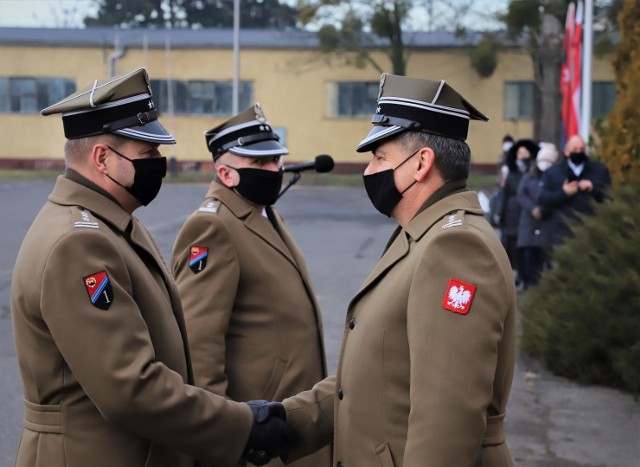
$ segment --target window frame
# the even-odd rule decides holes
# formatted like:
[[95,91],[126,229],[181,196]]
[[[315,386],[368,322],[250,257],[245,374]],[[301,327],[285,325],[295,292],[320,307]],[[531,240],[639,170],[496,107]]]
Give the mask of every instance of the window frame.
[[367,81],[344,80],[346,81],[332,81],[327,83],[327,92],[326,115],[331,118],[354,119],[370,118],[375,113],[379,92],[379,81],[365,80]]
[[63,99],[76,91],[76,82],[74,78],[60,77],[9,76],[0,76],[0,113],[15,114],[39,114],[41,110]]
[[[173,95],[173,114],[177,116],[196,116],[211,115],[221,117],[227,117],[232,115],[232,80],[208,80],[204,79],[184,80],[151,79],[151,85],[156,106],[162,113],[170,113],[167,91],[169,81],[174,90]],[[244,80],[239,82],[239,105],[241,109],[248,108],[253,101],[253,80]]]
[[[532,121],[534,118],[535,94],[535,82],[531,80],[515,80],[511,81],[505,81],[503,87],[503,119],[507,121],[514,121],[527,120]],[[530,102],[523,102],[526,98]],[[516,93],[516,96],[509,96]],[[516,99],[515,103],[513,99]]]

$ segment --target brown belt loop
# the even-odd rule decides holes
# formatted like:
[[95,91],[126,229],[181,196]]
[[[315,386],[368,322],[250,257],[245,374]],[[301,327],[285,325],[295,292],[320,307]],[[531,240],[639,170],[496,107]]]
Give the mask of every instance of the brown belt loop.
[[61,405],[42,405],[33,403],[25,400],[24,427],[32,431],[43,433],[49,433],[62,434],[62,420]]
[[503,422],[506,412],[496,416],[487,416],[487,424],[483,438],[482,442],[482,446],[492,446],[501,444],[505,442],[505,437],[503,427]]

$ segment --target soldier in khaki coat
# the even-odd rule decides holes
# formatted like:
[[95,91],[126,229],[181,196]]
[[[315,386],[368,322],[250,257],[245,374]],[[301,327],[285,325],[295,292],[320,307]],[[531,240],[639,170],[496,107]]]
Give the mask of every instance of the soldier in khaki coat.
[[[178,235],[172,255],[172,266],[184,308],[196,384],[203,388],[237,401],[257,399],[281,400],[310,388],[326,376],[325,360],[320,312],[302,254],[277,211],[272,208],[280,191],[283,177],[281,158],[288,153],[268,123],[260,105],[256,104],[204,134],[215,164],[215,178],[198,210],[188,219]],[[331,460],[330,448],[325,448],[292,464],[298,467],[329,467]],[[269,466],[284,465],[275,459]]]
[[337,376],[325,379],[311,390],[283,401],[290,422],[301,438],[291,455],[291,460],[333,440],[336,467],[507,467],[513,465],[503,431],[503,420],[513,377],[516,346],[516,298],[511,266],[498,238],[484,218],[476,194],[465,189],[471,160],[466,142],[469,119],[487,119],[443,81],[435,81],[383,74],[373,128],[356,150],[374,153],[364,175],[365,188],[374,206],[385,215],[393,216],[400,224],[391,237],[381,259],[349,304]]
[[137,208],[151,202],[158,193],[166,170],[166,159],[159,154],[158,145],[176,143],[157,120],[146,71],[141,70],[92,85],[43,110],[43,115],[62,113],[66,140],[65,151],[66,168],[28,232],[18,255],[12,282],[12,315],[19,366],[23,380],[25,400],[24,426],[16,457],[15,467],[188,467],[201,461],[219,466],[234,466],[243,455],[261,465],[274,455],[287,454],[277,446],[284,443],[284,411],[279,404],[233,402],[192,385],[193,376],[178,290],[151,235],[131,213]]

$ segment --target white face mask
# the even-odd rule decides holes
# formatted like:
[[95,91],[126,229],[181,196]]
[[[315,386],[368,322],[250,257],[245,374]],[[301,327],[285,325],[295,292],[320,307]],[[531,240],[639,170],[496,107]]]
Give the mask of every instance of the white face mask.
[[502,146],[503,152],[507,152],[511,147],[514,144],[510,142],[504,142]]
[[537,160],[536,163],[538,169],[543,172],[553,165],[553,163],[549,161],[543,160]]

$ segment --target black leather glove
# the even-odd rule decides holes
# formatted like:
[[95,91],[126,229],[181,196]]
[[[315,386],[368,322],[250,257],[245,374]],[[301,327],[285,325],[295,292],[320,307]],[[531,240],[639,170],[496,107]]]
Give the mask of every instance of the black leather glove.
[[264,465],[274,458],[279,456],[285,463],[288,455],[289,446],[293,438],[293,431],[286,422],[286,412],[281,403],[262,400],[253,400],[247,402],[252,411],[254,419],[253,424],[245,449],[243,457],[248,461],[257,466]]

